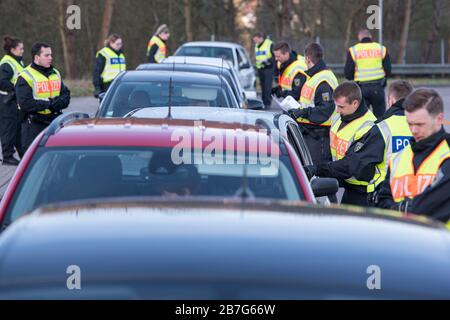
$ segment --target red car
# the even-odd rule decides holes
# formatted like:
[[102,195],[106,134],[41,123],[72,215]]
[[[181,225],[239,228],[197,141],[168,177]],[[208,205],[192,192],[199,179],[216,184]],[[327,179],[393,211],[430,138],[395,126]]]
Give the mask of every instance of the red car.
[[332,179],[317,179],[310,184],[295,152],[283,137],[278,137],[274,131],[269,133],[255,126],[206,121],[163,119],[89,119],[87,114],[73,113],[59,116],[34,142],[25,155],[12,179],[0,204],[0,222],[3,229],[19,217],[39,207],[65,202],[89,200],[105,203],[108,199],[154,197],[204,197],[222,199],[232,198],[247,201],[254,199],[269,199],[314,202],[316,197],[337,192],[337,182]]

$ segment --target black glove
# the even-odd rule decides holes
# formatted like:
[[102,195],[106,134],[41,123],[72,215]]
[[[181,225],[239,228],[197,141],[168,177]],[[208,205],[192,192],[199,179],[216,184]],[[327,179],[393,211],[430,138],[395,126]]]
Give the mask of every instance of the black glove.
[[53,98],[50,103],[50,110],[54,112],[58,113],[63,109],[67,106],[66,105],[64,101],[59,97],[55,97],[57,98]]
[[289,110],[288,111],[288,115],[295,120],[296,119],[300,117],[303,117],[303,113],[301,109],[291,109]]
[[94,97],[98,99],[101,92],[102,92],[100,88],[96,88],[94,92]]
[[309,179],[310,179],[315,176],[316,176],[317,171],[317,167],[314,165],[308,165],[303,167],[305,171],[305,172]]
[[407,213],[409,208],[411,204],[412,199],[408,198],[404,199],[406,200],[401,201],[398,205],[397,210],[404,213]]
[[3,103],[6,105],[8,104],[15,99],[16,95],[14,91],[10,91],[3,99]]

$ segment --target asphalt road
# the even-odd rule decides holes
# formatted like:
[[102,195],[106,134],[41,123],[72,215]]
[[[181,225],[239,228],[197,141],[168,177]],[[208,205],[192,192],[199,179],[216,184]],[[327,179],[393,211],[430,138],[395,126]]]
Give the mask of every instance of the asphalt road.
[[[71,99],[70,105],[66,112],[78,111],[79,112],[85,112],[92,116],[94,115],[99,105],[98,100],[93,97],[77,97]],[[450,132],[450,86],[440,86],[438,87],[434,87],[441,95],[444,101],[446,122],[445,125],[446,130]],[[15,167],[8,166],[4,166],[0,165],[0,197],[2,196],[10,179],[14,173]]]

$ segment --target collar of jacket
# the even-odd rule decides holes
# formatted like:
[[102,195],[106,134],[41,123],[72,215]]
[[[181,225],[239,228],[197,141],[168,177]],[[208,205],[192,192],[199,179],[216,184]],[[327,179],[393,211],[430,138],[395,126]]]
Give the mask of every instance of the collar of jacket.
[[311,68],[306,71],[307,75],[311,77],[315,75],[317,73],[323,70],[327,69],[327,67],[324,61],[322,59]]
[[286,62],[281,64],[280,69],[280,74],[282,74],[287,67],[293,62],[297,60],[297,53],[294,51],[293,50],[290,54],[289,60]]
[[341,117],[341,121],[346,124],[364,115],[368,110],[364,102],[364,100],[362,100],[359,106],[354,113],[348,115],[342,116]]
[[405,112],[403,106],[405,99],[401,99],[396,102],[389,108],[386,111],[383,116],[381,120],[377,121],[377,123],[390,117],[394,115],[401,115],[401,116],[405,115]]
[[363,38],[360,42],[361,43],[370,43],[374,41],[370,38],[368,37],[367,37]]
[[119,56],[122,52],[122,50],[116,51],[118,50],[113,49],[110,45],[107,45],[107,47],[117,54]]
[[441,141],[447,138],[447,134],[443,127],[441,127],[441,129],[437,132],[426,138],[416,143],[415,139],[411,139],[411,146],[414,153],[427,151],[428,152],[432,152],[437,146]]
[[23,57],[17,56],[11,53],[7,54],[14,59],[19,63],[21,63],[21,62],[23,59]]
[[264,43],[267,39],[267,36],[266,39],[265,37],[261,43],[257,45],[257,48],[260,48]]
[[53,73],[54,73],[54,70],[53,66],[51,66],[48,68],[46,68],[42,66],[35,64],[37,63],[32,62],[31,66],[36,70],[41,73],[47,77]]

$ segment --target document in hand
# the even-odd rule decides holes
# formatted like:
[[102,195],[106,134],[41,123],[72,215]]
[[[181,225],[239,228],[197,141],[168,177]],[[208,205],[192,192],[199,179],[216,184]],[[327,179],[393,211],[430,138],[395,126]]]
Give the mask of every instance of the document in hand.
[[288,110],[301,108],[301,106],[292,96],[288,96],[284,99],[281,102],[276,96],[272,96],[272,98],[276,105],[284,111],[287,112]]

